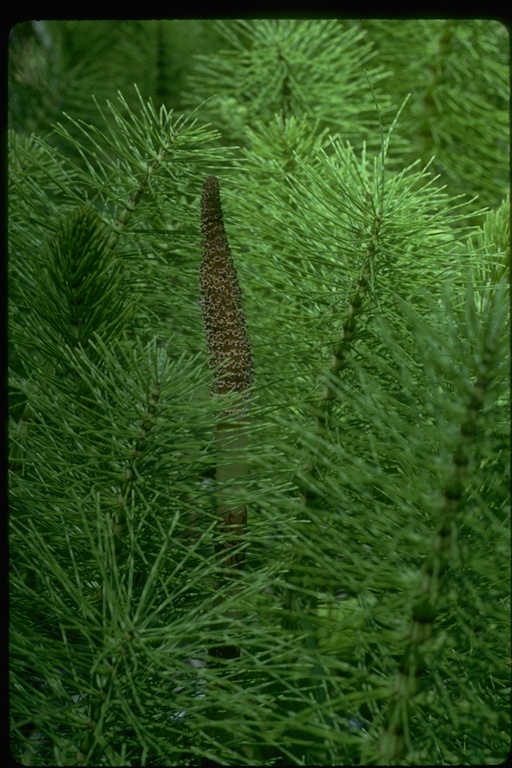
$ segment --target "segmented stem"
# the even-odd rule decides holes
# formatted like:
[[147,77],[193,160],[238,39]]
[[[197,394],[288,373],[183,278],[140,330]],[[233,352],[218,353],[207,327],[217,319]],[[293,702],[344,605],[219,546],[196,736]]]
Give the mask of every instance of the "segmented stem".
[[[368,288],[373,263],[375,259],[381,222],[380,216],[376,216],[374,221],[370,240],[366,249],[361,270],[353,291],[349,297],[348,304],[339,339],[334,349],[329,370],[323,374],[324,388],[321,399],[316,408],[315,415],[315,432],[321,438],[325,434],[333,402],[338,398],[336,386],[341,374],[346,366],[349,353],[353,345],[353,340],[358,318],[362,312]],[[311,449],[307,468],[301,484],[302,499],[304,506],[313,505],[318,495],[316,489],[316,481],[320,472],[321,460],[318,449]]]
[[468,476],[468,469],[471,452],[475,445],[478,421],[484,402],[484,398],[494,354],[494,343],[489,343],[482,357],[478,373],[466,406],[464,421],[460,428],[452,458],[449,476],[444,486],[441,507],[430,555],[423,568],[419,591],[412,610],[406,649],[398,669],[395,685],[395,698],[390,707],[379,745],[379,764],[395,764],[405,750],[405,739],[408,723],[408,712],[412,701],[418,692],[421,679],[426,667],[424,645],[431,637],[442,594],[443,577],[450,561],[450,555],[455,544],[455,522],[464,507],[463,497]]

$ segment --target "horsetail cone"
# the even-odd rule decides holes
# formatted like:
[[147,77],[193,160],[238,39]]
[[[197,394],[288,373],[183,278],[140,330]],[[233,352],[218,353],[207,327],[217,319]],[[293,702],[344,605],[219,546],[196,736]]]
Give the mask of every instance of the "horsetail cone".
[[214,371],[212,394],[217,395],[233,392],[243,392],[249,388],[252,382],[252,360],[251,349],[242,302],[242,295],[224,227],[218,179],[214,176],[208,176],[204,182],[201,201],[202,241],[202,260],[200,271],[201,305],[210,365]]
[[[216,473],[218,488],[218,538],[216,548],[226,566],[241,566],[244,558],[243,551],[239,549],[247,519],[246,507],[233,497],[236,487],[243,487],[248,471],[246,454],[247,438],[243,428],[245,420],[244,412],[252,382],[253,367],[251,349],[242,302],[242,294],[224,227],[218,179],[210,175],[204,182],[201,201],[202,246],[202,261],[200,269],[200,298],[210,366],[213,370],[212,396],[219,396],[238,392],[241,401],[223,412],[225,417],[217,425],[217,442],[219,462]],[[233,414],[241,418],[230,419]]]

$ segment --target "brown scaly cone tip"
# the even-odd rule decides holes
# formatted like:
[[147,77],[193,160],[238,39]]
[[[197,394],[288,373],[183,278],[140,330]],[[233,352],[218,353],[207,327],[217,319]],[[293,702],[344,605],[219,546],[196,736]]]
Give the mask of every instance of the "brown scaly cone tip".
[[243,392],[249,388],[252,382],[253,367],[251,349],[242,302],[242,295],[236,271],[224,228],[218,178],[210,175],[204,182],[201,203],[202,227],[202,245],[203,257],[200,270],[201,304],[210,366],[216,370],[211,393],[217,395],[233,392]]

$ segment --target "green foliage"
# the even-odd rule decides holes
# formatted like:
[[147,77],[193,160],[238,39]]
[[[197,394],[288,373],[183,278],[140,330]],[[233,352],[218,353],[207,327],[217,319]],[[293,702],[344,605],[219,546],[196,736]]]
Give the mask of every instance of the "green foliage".
[[401,100],[411,91],[410,108],[401,125],[400,133],[411,138],[410,150],[412,158],[421,158],[424,164],[435,154],[434,172],[442,174],[454,192],[477,193],[481,204],[494,205],[497,197],[507,195],[508,180],[503,173],[508,154],[508,118],[506,105],[509,99],[509,83],[508,30],[500,21],[474,20],[419,21],[412,24],[391,21],[369,20],[362,24],[375,41],[378,51],[378,60],[392,75],[387,82],[395,100]]
[[[261,21],[228,22],[33,22],[13,29],[10,45],[9,222],[9,371],[10,715],[12,756],[25,765],[197,765],[207,760],[226,765],[493,764],[504,761],[510,746],[509,268],[510,250],[507,138],[507,57],[503,27],[492,21]],[[246,423],[236,425],[250,473],[240,481],[214,435],[230,404],[212,397],[199,304],[200,190],[207,175],[219,176],[226,231],[241,284],[256,376]],[[226,582],[214,548],[218,501],[248,508],[244,564]],[[241,655],[226,661],[210,652],[218,646],[237,646]],[[481,75],[467,86],[463,74],[476,68]]]
[[[228,46],[216,55],[200,55],[194,72],[190,79],[190,99],[197,102],[197,93],[210,93],[213,97],[208,106],[209,114],[214,113],[225,134],[242,141],[244,128],[254,122],[279,117],[284,125],[290,117],[307,116],[316,120],[323,126],[343,133],[346,138],[371,136],[376,126],[376,117],[367,78],[376,86],[385,75],[381,67],[375,65],[375,53],[362,31],[353,26],[342,26],[339,21],[252,20],[219,24],[219,30]],[[382,109],[388,102],[384,95]]]
[[132,87],[135,82],[146,101],[151,96],[158,110],[162,104],[174,108],[183,107],[183,82],[190,56],[200,47],[204,52],[215,47],[218,38],[211,24],[203,22],[186,23],[175,21],[102,20],[98,21],[34,21],[18,24],[11,30],[9,51],[10,123],[16,131],[28,135],[33,132],[48,138],[54,144],[53,123],[61,118],[62,111],[79,116],[88,123],[98,126],[100,117],[92,98],[102,105],[122,89],[132,109],[137,107],[137,97]]

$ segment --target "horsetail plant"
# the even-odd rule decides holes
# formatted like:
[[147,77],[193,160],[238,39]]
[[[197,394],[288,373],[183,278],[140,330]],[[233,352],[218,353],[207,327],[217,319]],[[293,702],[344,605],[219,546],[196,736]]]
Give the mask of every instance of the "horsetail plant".
[[394,764],[491,765],[503,761],[510,747],[510,445],[509,328],[510,200],[508,194],[509,58],[507,30],[497,22],[482,20],[268,20],[231,21],[28,22],[13,29],[9,43],[9,354],[10,716],[12,756],[24,765],[333,765]]
[[[393,765],[402,759],[405,752],[414,749],[410,739],[409,720],[412,702],[419,692],[422,679],[428,672],[428,644],[432,637],[435,622],[447,591],[446,574],[447,569],[459,560],[457,534],[457,526],[463,516],[464,507],[468,502],[467,485],[477,449],[477,442],[482,424],[481,412],[490,399],[487,390],[492,386],[493,368],[501,362],[497,356],[502,331],[505,285],[503,277],[492,289],[487,327],[483,327],[479,347],[475,351],[476,374],[472,386],[467,389],[460,427],[453,439],[454,446],[446,481],[443,486],[429,555],[421,570],[417,593],[413,603],[405,648],[396,673],[395,687],[380,740],[371,760],[377,759],[378,764]],[[468,285],[469,314],[476,318],[475,295]]]

